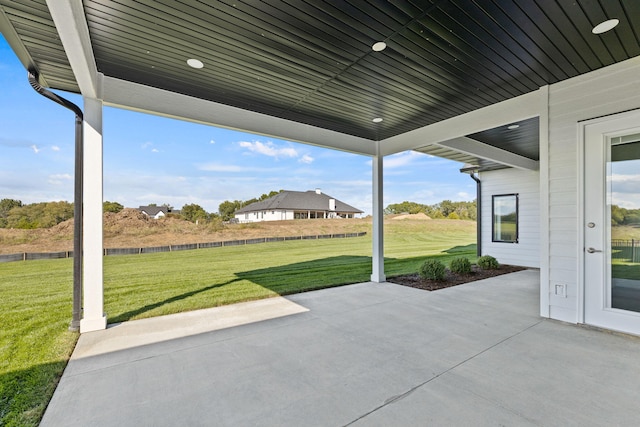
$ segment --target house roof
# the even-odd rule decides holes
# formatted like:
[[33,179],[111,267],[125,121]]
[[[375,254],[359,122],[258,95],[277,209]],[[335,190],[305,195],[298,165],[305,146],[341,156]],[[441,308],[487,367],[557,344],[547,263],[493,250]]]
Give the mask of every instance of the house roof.
[[275,196],[246,206],[236,211],[236,214],[258,211],[277,210],[293,210],[330,211],[330,200],[335,199],[335,212],[346,213],[362,213],[364,212],[330,196],[323,193],[318,194],[316,191],[312,190],[304,192],[283,190]]
[[165,206],[141,206],[137,209],[142,212],[143,212],[152,217],[154,217],[160,212],[164,213],[166,215],[169,211],[169,209]]
[[[72,0],[61,2],[0,0],[0,29],[25,66],[37,69],[42,85],[103,99],[105,104],[145,111],[370,155],[389,154],[410,149],[450,156],[456,153],[487,160],[482,149],[487,146],[535,161],[538,152],[529,153],[529,146],[537,140],[538,126],[523,126],[539,113],[539,97],[533,96],[539,88],[640,55],[640,3],[636,0],[528,0],[429,0],[394,2],[384,0],[217,2],[152,0]],[[464,117],[464,126],[452,125],[466,141],[447,146],[430,146],[449,136],[436,126],[455,117]],[[613,31],[597,35],[592,33],[593,26],[611,17],[621,20]],[[521,123],[522,130],[513,139],[498,135],[509,122]],[[495,104],[503,105],[499,114],[465,116]],[[186,64],[189,58],[203,62],[204,68],[192,69]],[[382,51],[373,51],[373,44],[382,41],[388,46]],[[484,131],[493,132],[495,138],[481,139]],[[496,164],[510,164],[510,159]]]

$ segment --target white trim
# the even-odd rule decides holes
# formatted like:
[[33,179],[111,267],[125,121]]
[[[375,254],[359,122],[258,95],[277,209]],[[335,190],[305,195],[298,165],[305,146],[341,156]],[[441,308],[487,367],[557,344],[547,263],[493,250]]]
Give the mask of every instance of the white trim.
[[529,93],[435,123],[403,134],[388,138],[382,141],[382,155],[384,156],[404,151],[417,149],[425,146],[460,137],[515,122],[539,116],[539,94],[537,90]]
[[376,146],[374,141],[313,126],[221,104],[110,77],[103,76],[103,94],[105,104],[112,106],[208,125],[236,130],[328,148],[359,154],[372,156],[376,155]]
[[[386,280],[384,269],[384,235],[383,192],[383,156],[377,155],[372,158],[372,178],[373,200],[372,213],[373,217],[372,224],[372,239],[373,243],[372,252],[372,268],[371,281],[380,283]],[[376,142],[377,146],[379,150],[379,142]]]
[[549,271],[550,267],[549,258],[549,229],[549,157],[549,85],[539,88],[540,100],[539,135],[539,142],[540,202],[540,238],[539,242],[540,248],[540,254],[539,258],[540,268],[540,315],[547,318],[550,317],[550,289],[549,285],[550,279]]
[[500,163],[514,168],[528,170],[538,170],[539,166],[539,162],[478,141],[467,137],[459,137],[452,139],[435,144],[435,145],[455,150],[456,151]]
[[84,12],[82,0],[46,0],[49,9],[76,80],[83,96],[96,99],[98,96],[97,69],[90,38],[88,26]]
[[584,262],[584,221],[585,199],[584,195],[585,187],[585,170],[584,166],[585,160],[585,129],[588,122],[577,122],[577,203],[578,207],[577,214],[577,243],[576,247],[577,255],[577,285],[576,289],[577,293],[576,302],[577,306],[576,317],[576,323],[585,323],[585,306],[586,302],[585,297]]
[[99,100],[84,98],[84,124],[83,129],[84,137],[83,230],[83,317],[80,323],[80,329],[82,333],[106,328],[106,317],[104,313],[103,235],[103,148],[102,125],[102,104]]

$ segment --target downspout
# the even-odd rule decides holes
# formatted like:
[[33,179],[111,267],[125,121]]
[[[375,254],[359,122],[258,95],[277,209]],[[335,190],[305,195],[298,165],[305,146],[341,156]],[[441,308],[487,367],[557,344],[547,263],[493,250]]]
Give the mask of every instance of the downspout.
[[74,235],[73,258],[73,297],[72,320],[68,330],[79,331],[82,309],[82,233],[83,223],[82,210],[83,198],[82,194],[83,184],[83,114],[80,108],[71,102],[44,88],[38,82],[38,72],[34,69],[28,69],[28,79],[30,84],[36,92],[49,99],[61,105],[75,113],[75,158],[74,181]]
[[476,171],[470,171],[469,175],[476,183],[476,190],[477,194],[476,201],[476,208],[477,212],[476,216],[477,228],[477,255],[478,257],[482,256],[482,205],[481,198],[482,194],[481,187],[481,181],[476,175]]

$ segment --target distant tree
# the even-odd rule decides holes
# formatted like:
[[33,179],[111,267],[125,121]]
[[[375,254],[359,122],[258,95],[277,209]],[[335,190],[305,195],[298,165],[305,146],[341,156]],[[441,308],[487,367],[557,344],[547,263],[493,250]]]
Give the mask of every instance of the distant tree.
[[442,213],[445,217],[448,217],[450,213],[454,212],[456,208],[454,204],[449,200],[443,200],[443,201],[439,203],[439,208]]
[[[276,191],[272,191],[267,194],[262,194],[258,200],[259,201],[265,200],[269,198],[273,197],[285,190],[280,189],[282,190]],[[248,204],[250,203],[247,203],[244,205]]]
[[620,225],[624,223],[624,219],[625,215],[624,209],[616,205],[612,205],[611,208],[611,216],[612,224],[615,225]]
[[[393,214],[410,213],[408,214],[424,213],[430,217],[435,219],[448,218],[455,218],[471,220],[476,220],[477,215],[476,208],[476,201],[468,202],[469,201],[454,202],[447,200],[443,200],[442,202],[431,205],[421,204],[414,202],[405,201],[401,203],[393,204],[388,205],[384,210],[385,214]],[[456,215],[451,216],[452,213]]]
[[390,214],[400,214],[405,213],[414,214],[422,212],[426,213],[428,206],[414,202],[403,201],[402,203],[388,205],[386,209],[385,208],[385,213]]
[[226,201],[222,202],[219,206],[218,212],[223,221],[227,221],[234,217],[235,211],[242,207],[242,202],[238,200],[231,201]]
[[7,219],[7,226],[11,228],[48,228],[67,220],[73,218],[73,204],[64,201],[58,202],[44,202],[25,205],[11,209]]
[[9,199],[2,199],[0,202],[0,228],[3,228],[7,226],[7,220],[10,211],[14,208],[18,208],[23,206],[21,200]]
[[208,215],[206,211],[200,205],[194,204],[189,204],[183,206],[180,212],[183,218],[188,221],[195,222],[199,220],[204,220],[208,219]]
[[121,211],[124,207],[123,205],[117,202],[114,202],[107,201],[103,202],[103,212],[108,212],[117,213]]
[[452,212],[450,212],[448,216],[447,214],[447,219],[460,219],[460,216],[454,211]]
[[229,201],[229,200],[222,202],[219,206],[218,212],[223,221],[227,221],[234,217],[235,211],[243,207],[251,204],[257,202],[276,196],[284,190],[277,191],[271,191],[271,192],[262,194],[260,197],[247,200],[243,201],[239,200]]

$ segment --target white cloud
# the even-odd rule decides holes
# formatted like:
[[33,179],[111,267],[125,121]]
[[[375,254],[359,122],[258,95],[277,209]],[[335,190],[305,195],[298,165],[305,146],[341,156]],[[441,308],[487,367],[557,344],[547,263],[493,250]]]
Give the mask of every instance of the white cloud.
[[424,154],[414,151],[407,151],[399,153],[384,158],[383,164],[385,169],[388,168],[395,168],[408,166],[418,160],[427,158]]
[[215,140],[211,139],[209,143],[211,144],[215,144],[216,143]]
[[65,181],[69,181],[73,179],[73,176],[69,174],[52,174],[54,175],[49,175],[48,179],[48,183],[54,185],[61,185],[65,183]]
[[57,151],[56,152],[60,151],[60,147],[55,145],[51,147],[52,152],[53,151]]
[[159,153],[160,151],[158,149],[154,148],[150,151],[154,153]]
[[33,146],[32,144],[30,148],[35,152],[33,153],[38,154],[41,150],[34,144]]
[[295,148],[289,146],[287,147],[279,147],[271,141],[265,143],[258,141],[251,142],[243,141],[239,142],[240,147],[248,149],[251,152],[260,154],[275,158],[286,157],[295,158],[299,156],[299,154]]
[[151,142],[146,142],[141,145],[141,149],[146,149],[152,146],[154,144]]
[[301,162],[299,163],[310,164],[314,161],[314,158],[306,154],[305,154],[297,161]]

